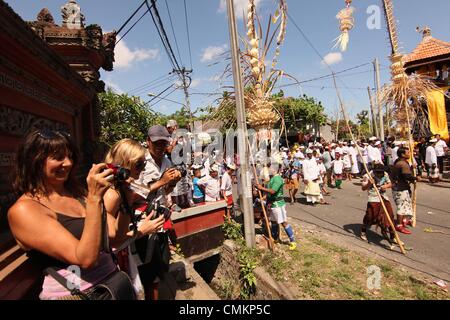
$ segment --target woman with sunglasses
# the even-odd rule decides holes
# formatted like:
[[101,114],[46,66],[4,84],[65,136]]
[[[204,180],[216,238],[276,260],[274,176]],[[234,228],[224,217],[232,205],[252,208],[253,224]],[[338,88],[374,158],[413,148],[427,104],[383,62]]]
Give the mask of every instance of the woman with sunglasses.
[[[113,173],[104,163],[93,165],[87,177],[87,191],[78,183],[75,176],[78,159],[77,148],[68,135],[61,132],[44,130],[46,131],[34,131],[27,135],[23,144],[19,149],[17,157],[14,186],[20,197],[8,212],[8,219],[11,230],[19,245],[26,251],[33,265],[42,270],[48,267],[57,268],[60,275],[66,278],[72,275],[72,281],[78,285],[80,290],[87,290],[118,270],[111,256],[105,249],[102,235],[103,196],[111,186],[111,182],[106,178]],[[44,279],[40,299],[77,299],[52,277],[47,275]]]
[[[138,179],[146,164],[145,155],[146,150],[137,141],[130,139],[123,139],[112,146],[105,158],[105,163],[112,164],[130,170],[130,178],[125,182],[115,181],[112,187],[105,193],[104,200],[105,208],[108,214],[108,228],[112,246],[116,248],[123,245],[127,240],[139,238],[154,233],[162,227],[164,223],[164,217],[162,216],[152,220],[153,213],[149,215],[139,222],[136,232],[136,234],[128,229],[131,222],[130,213],[125,212],[127,207],[131,210],[133,214],[137,204],[142,203],[142,198],[128,188],[128,184],[132,181]],[[127,271],[133,282],[138,296],[143,296],[143,290],[139,278],[136,264],[134,262],[128,248],[118,251],[119,264],[123,270]],[[128,206],[124,206],[125,201]]]

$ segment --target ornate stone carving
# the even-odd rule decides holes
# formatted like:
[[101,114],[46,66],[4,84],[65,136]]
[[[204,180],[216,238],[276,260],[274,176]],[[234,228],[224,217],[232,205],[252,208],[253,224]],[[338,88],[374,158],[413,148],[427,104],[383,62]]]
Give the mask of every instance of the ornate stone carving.
[[55,25],[54,19],[52,15],[48,9],[47,8],[43,8],[39,13],[37,17],[37,20],[38,22],[52,25]]
[[47,119],[42,118],[32,114],[17,110],[4,106],[0,105],[0,131],[9,134],[19,136],[24,136],[30,131],[34,129],[44,129],[57,130],[61,131],[70,132],[68,125],[64,123],[54,121]]
[[102,40],[103,36],[102,34],[102,30],[100,26],[93,24],[95,25],[90,25],[85,28],[86,33],[86,37],[83,37],[83,41],[87,47],[93,49],[97,50],[101,50],[102,48]]
[[102,43],[105,51],[105,59],[102,68],[107,71],[112,71],[113,69],[113,64],[115,61],[115,57],[114,52],[116,41],[116,35],[117,35],[115,31],[111,32],[103,35],[103,39]]
[[79,5],[77,4],[75,0],[69,0],[65,5],[61,7],[61,11],[63,20],[62,26],[71,29],[80,29],[84,27],[84,23],[85,19],[84,15],[81,13],[81,9]]

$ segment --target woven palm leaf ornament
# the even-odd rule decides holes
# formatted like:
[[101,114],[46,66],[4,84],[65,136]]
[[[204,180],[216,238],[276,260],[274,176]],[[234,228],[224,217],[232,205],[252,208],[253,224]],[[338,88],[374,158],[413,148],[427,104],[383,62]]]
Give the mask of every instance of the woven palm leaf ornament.
[[[247,35],[246,51],[242,56],[244,64],[248,66],[247,70],[252,70],[246,75],[247,83],[247,89],[244,96],[249,126],[256,130],[267,129],[271,129],[280,118],[274,109],[273,102],[271,99],[272,90],[277,81],[284,75],[284,71],[275,69],[280,53],[280,47],[284,41],[286,32],[287,12],[287,6],[285,0],[279,0],[277,9],[274,15],[270,20],[265,35],[264,42],[261,38],[263,34],[261,26],[258,19],[254,0],[249,0],[246,19]],[[271,62],[270,72],[266,72],[266,57],[276,34],[276,46],[274,56]],[[270,36],[270,24],[277,24],[275,32]],[[258,29],[255,22],[258,21]]]
[[336,16],[339,21],[339,26],[341,33],[339,37],[334,40],[335,44],[333,48],[339,47],[342,52],[346,51],[348,46],[349,40],[349,31],[353,29],[355,21],[353,15],[355,8],[351,6],[353,0],[345,0],[346,8],[342,9]]

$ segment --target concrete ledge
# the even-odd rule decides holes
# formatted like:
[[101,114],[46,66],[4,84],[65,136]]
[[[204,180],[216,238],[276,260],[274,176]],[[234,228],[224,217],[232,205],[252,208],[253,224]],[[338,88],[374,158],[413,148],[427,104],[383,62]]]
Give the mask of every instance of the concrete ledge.
[[182,219],[192,216],[193,216],[206,213],[215,210],[221,209],[225,209],[227,206],[226,201],[222,200],[221,201],[206,203],[203,205],[198,206],[190,208],[184,209],[180,212],[173,212],[171,216],[172,221],[176,221]]

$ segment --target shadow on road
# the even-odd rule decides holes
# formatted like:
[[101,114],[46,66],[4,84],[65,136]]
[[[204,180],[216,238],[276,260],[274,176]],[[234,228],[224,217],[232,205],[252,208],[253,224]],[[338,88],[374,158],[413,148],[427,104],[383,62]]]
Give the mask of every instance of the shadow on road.
[[[386,239],[380,235],[376,232],[375,232],[370,229],[369,228],[366,232],[366,236],[369,244],[375,244],[386,249],[390,248],[385,243],[381,243]],[[343,226],[343,229],[347,232],[352,234],[356,237],[359,238],[361,235],[361,229],[362,225],[360,224],[348,224]]]

